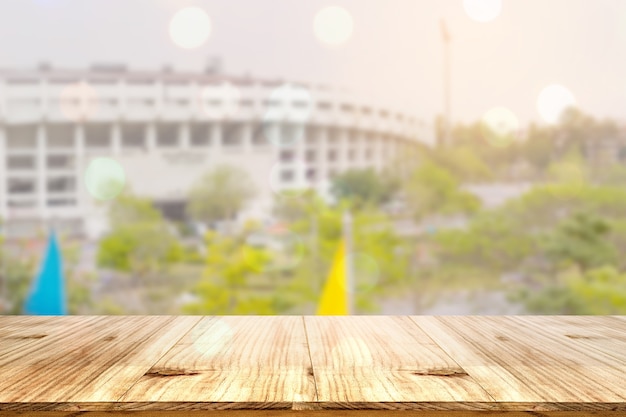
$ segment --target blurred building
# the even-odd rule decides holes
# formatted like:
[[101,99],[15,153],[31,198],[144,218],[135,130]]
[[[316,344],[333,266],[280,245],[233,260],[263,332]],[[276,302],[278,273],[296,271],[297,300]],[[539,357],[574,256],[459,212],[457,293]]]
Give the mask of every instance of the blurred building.
[[254,203],[247,208],[245,215],[261,217],[269,213],[273,193],[288,189],[313,188],[327,196],[331,177],[347,169],[371,167],[380,170],[401,155],[405,155],[419,142],[432,142],[433,131],[413,118],[344,92],[317,86],[221,75],[210,69],[199,73],[180,73],[166,67],[159,71],[132,71],[120,65],[98,65],[82,70],[65,70],[42,65],[33,70],[0,70],[0,215],[16,234],[31,233],[44,223],[53,221],[57,226],[76,233],[97,236],[106,229],[104,206],[86,191],[84,176],[91,160],[98,157],[114,158],[124,168],[128,186],[135,194],[151,198],[157,205],[176,215],[182,215],[187,192],[197,179],[218,164],[232,164],[245,170],[255,183],[258,192]]

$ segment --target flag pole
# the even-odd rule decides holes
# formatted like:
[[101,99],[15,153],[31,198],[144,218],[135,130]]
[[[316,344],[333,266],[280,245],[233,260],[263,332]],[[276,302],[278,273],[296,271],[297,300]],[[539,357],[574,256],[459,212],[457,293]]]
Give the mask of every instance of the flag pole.
[[346,286],[348,313],[350,315],[354,314],[354,280],[352,262],[353,264],[353,240],[352,238],[353,232],[352,228],[353,224],[352,216],[349,210],[347,208],[344,212],[342,221],[343,225],[343,237],[345,244],[345,264]]

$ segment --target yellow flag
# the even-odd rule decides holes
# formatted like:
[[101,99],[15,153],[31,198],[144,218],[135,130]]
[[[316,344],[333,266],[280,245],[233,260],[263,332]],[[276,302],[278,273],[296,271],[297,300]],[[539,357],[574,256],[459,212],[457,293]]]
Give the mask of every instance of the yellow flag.
[[344,241],[342,240],[336,253],[331,270],[323,290],[317,312],[318,315],[349,315],[348,302],[346,267],[346,246]]

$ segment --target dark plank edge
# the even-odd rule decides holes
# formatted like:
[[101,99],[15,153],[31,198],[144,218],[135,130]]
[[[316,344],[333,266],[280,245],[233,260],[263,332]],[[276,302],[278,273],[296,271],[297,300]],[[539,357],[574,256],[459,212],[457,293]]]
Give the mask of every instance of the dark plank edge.
[[199,402],[141,402],[119,403],[36,403],[0,403],[0,417],[12,413],[47,412],[64,412],[63,416],[69,416],[68,412],[72,413],[97,412],[116,412],[133,414],[137,412],[170,412],[205,411],[209,412],[236,411],[255,413],[260,412],[266,412],[270,413],[292,411],[339,412],[362,412],[366,411],[395,412],[405,413],[410,411],[429,412],[439,411],[448,413],[453,412],[523,412],[527,413],[550,412],[613,412],[626,413],[626,403],[600,403],[596,402],[578,403],[565,403],[471,402],[442,402],[394,403],[376,402],[368,403],[360,402],[348,403],[326,402],[301,402],[297,403],[287,402],[240,403],[236,402],[205,403]]
[[606,416],[617,417],[626,416],[626,411],[583,411],[579,412],[567,411],[544,412],[538,411],[513,411],[509,412],[495,411],[433,411],[427,410],[423,411],[411,410],[404,411],[358,410],[325,410],[319,411],[305,410],[301,411],[293,410],[247,410],[215,411],[199,410],[197,411],[89,411],[50,412],[42,411],[12,412],[0,411],[0,417],[11,417],[15,416],[30,417],[79,417],[83,416],[96,417],[118,416],[131,417],[186,417],[190,416],[199,417],[299,417],[444,417],[448,416],[461,417],[499,416],[504,415],[515,417],[561,417],[594,416],[601,417]]

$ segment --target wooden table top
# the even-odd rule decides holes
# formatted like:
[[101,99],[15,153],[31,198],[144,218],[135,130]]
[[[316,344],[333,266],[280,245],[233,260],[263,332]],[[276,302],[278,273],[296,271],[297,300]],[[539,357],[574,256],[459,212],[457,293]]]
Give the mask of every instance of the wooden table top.
[[564,414],[626,414],[626,317],[616,316],[325,316],[0,316],[0,416],[23,412],[30,415],[51,411],[50,416],[75,415],[75,411],[104,411],[110,413],[168,411],[164,415],[183,415],[193,409],[195,415],[222,414],[224,409],[242,415],[302,414],[308,410],[317,410],[316,414],[387,414],[474,415],[489,411],[506,411],[513,415],[560,411]]

